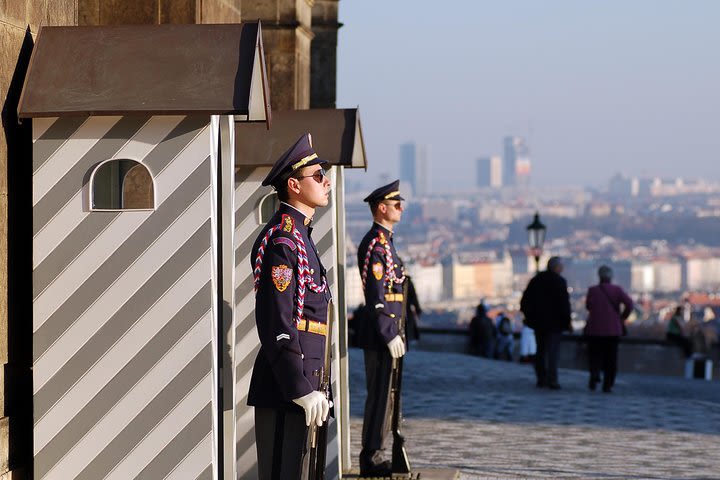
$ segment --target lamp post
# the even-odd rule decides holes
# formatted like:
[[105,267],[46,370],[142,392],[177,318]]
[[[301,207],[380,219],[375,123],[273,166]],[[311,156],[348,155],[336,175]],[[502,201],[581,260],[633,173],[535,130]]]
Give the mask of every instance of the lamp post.
[[539,261],[545,239],[546,229],[547,228],[539,219],[539,214],[537,211],[534,216],[533,222],[526,227],[528,234],[528,240],[530,248],[530,252],[534,257],[536,265],[536,273],[539,272]]

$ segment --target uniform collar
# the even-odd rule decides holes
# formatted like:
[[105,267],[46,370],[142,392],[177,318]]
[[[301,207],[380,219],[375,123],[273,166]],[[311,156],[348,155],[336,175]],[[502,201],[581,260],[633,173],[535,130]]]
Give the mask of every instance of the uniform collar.
[[279,210],[280,213],[290,215],[295,221],[296,225],[301,225],[307,228],[312,223],[312,218],[307,217],[300,211],[296,208],[289,204],[285,202],[281,202]]
[[377,231],[380,232],[384,233],[386,237],[391,238],[392,238],[393,232],[377,222],[374,222],[374,226]]

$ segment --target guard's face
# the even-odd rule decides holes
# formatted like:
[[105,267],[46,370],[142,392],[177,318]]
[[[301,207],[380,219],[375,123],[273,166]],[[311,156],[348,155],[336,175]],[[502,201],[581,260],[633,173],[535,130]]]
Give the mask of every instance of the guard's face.
[[313,165],[311,166],[302,168],[298,175],[295,176],[299,183],[300,195],[302,202],[314,208],[327,206],[329,202],[330,180],[322,165]]
[[403,209],[402,201],[398,200],[386,200],[381,203],[381,210],[384,214],[385,220],[393,224],[397,223],[401,220]]

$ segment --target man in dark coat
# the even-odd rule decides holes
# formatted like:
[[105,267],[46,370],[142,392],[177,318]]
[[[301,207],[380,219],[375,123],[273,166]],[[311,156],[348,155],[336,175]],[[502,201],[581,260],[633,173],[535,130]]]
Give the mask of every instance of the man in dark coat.
[[326,340],[328,311],[330,296],[323,267],[311,236],[311,221],[317,207],[328,206],[330,182],[322,167],[327,162],[318,158],[312,147],[310,134],[305,134],[277,161],[262,184],[274,186],[281,202],[279,209],[260,233],[253,246],[251,258],[256,294],[255,317],[261,346],[255,361],[249,389],[248,404],[255,407],[255,427],[258,461],[258,475],[260,479],[300,479],[307,470],[307,454],[308,428],[311,423],[321,426],[329,414],[329,403],[324,394],[318,391],[320,377],[316,374],[322,365]]
[[391,472],[391,462],[384,459],[383,448],[388,433],[389,389],[393,358],[400,358],[406,353],[406,345],[398,330],[398,322],[403,312],[403,284],[406,280],[403,264],[396,251],[393,238],[393,226],[401,220],[403,198],[400,194],[398,180],[374,190],[364,201],[369,203],[374,223],[360,243],[358,250],[358,265],[363,283],[366,308],[358,343],[364,350],[367,393],[362,434],[362,448],[359,460],[361,476],[389,476]]
[[547,387],[551,389],[560,389],[557,372],[558,364],[558,353],[562,332],[566,330],[572,331],[570,302],[566,280],[560,275],[564,268],[560,257],[551,257],[548,262],[547,269],[539,273],[531,279],[523,294],[521,301],[521,310],[525,316],[527,325],[535,331],[537,350],[535,360],[535,369],[537,381],[537,387]]

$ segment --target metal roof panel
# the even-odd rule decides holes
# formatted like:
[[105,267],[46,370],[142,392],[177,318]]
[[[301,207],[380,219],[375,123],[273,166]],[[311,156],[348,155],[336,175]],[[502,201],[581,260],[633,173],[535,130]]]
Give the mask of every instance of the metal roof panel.
[[252,81],[258,57],[262,60],[262,44],[260,22],[237,24],[207,25],[133,25],[74,27],[42,27],[37,38],[18,109],[20,118],[77,115],[152,114],[178,114],[195,113],[251,115],[251,99],[260,97],[250,89],[261,88],[266,120],[269,115],[269,102],[265,66],[261,65],[262,82]]
[[272,128],[268,130],[261,125],[251,124],[235,125],[235,136],[236,166],[271,166],[303,134],[308,132],[312,135],[313,147],[319,157],[335,165],[357,168],[366,168],[367,164],[358,108],[350,109],[320,109],[277,111],[273,112]]

